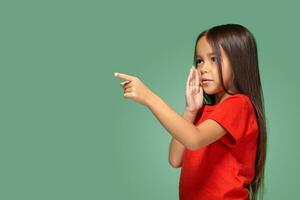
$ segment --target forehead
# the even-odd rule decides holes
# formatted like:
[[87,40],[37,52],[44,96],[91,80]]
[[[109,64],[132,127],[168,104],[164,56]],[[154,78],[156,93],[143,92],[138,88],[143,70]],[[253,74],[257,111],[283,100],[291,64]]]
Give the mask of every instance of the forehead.
[[[205,56],[209,56],[214,54],[213,50],[211,46],[206,38],[206,36],[202,36],[198,41],[196,47],[196,56],[201,56],[201,57]],[[224,52],[222,47],[220,45],[221,56],[225,56]]]
[[197,56],[205,56],[211,53],[213,53],[213,50],[211,46],[207,40],[205,36],[202,36],[198,41],[196,47]]

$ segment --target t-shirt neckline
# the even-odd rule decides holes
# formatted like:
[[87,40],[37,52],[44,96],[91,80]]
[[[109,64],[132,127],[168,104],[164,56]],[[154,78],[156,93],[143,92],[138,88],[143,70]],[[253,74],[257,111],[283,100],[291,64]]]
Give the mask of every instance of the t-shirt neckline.
[[207,104],[203,104],[205,105],[204,110],[214,110],[216,106],[220,105],[222,103],[229,98],[233,97],[234,96],[239,95],[242,93],[238,93],[234,94],[225,99],[220,103],[212,105]]

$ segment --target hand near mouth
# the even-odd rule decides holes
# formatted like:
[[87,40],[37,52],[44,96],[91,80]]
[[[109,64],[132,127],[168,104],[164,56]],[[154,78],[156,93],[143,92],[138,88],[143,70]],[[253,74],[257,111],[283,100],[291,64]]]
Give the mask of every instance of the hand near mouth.
[[191,67],[188,78],[186,82],[186,106],[185,110],[189,111],[190,112],[196,112],[202,107],[203,103],[203,91],[202,84],[200,80],[200,76],[198,72],[194,66]]

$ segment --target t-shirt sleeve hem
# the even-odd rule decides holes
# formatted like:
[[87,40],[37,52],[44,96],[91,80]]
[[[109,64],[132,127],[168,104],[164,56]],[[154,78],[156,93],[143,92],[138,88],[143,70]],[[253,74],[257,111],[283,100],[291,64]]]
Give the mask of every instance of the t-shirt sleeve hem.
[[215,121],[224,128],[227,132],[227,133],[219,139],[227,146],[231,148],[235,147],[239,141],[239,138],[236,137],[234,133],[233,135],[233,130],[230,130],[230,126],[227,126],[226,122],[222,121],[224,120],[219,119],[215,116],[213,117],[209,117],[206,119],[210,119]]

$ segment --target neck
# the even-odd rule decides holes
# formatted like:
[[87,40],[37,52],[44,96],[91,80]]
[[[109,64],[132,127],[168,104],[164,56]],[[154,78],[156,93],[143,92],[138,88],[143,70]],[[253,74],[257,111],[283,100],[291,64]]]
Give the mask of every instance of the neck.
[[[227,93],[224,91],[221,92],[216,94],[215,95],[215,104],[219,104],[220,103],[227,98],[233,95]],[[235,95],[237,92],[234,92]],[[231,92],[230,90],[229,92]]]
[[221,93],[215,94],[215,104],[218,104],[222,102],[222,101],[229,95],[224,92],[219,92]]

